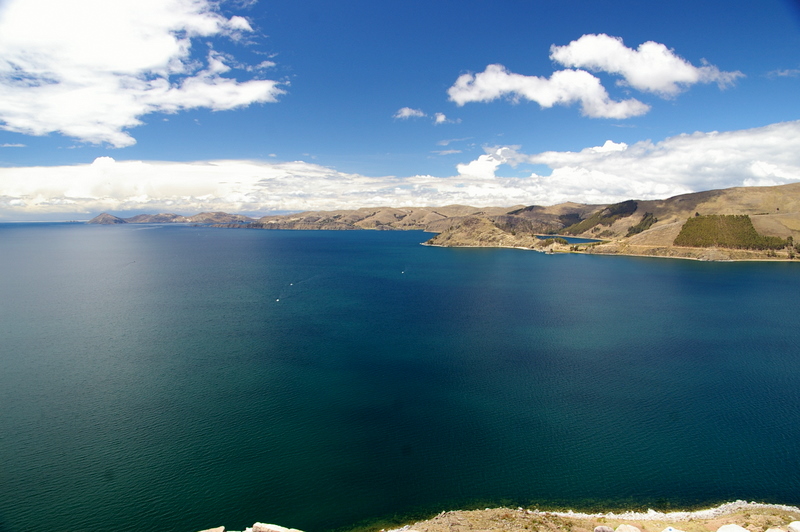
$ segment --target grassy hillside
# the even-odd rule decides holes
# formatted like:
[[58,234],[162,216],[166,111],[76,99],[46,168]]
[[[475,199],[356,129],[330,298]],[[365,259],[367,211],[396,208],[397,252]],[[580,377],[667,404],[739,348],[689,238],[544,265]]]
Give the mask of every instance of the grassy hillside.
[[[549,206],[536,205],[504,207],[453,205],[438,207],[365,207],[353,210],[317,211],[264,216],[255,221],[243,216],[204,212],[191,218],[172,214],[144,215],[123,219],[103,213],[88,223],[146,223],[193,222],[228,227],[317,230],[321,229],[422,230],[438,234],[429,244],[447,246],[515,247],[604,254],[620,254],[691,258],[702,260],[751,260],[800,258],[800,231],[800,182],[764,187],[741,187],[684,194],[661,200],[630,200],[610,205],[567,203]],[[535,235],[574,235],[604,240],[590,244],[566,246],[558,242],[546,243]]]
[[627,234],[624,236],[629,237],[638,234],[650,228],[650,227],[659,220],[650,212],[646,212],[642,218],[639,223],[629,228]]
[[748,215],[698,215],[687,220],[674,242],[675,246],[698,247],[720,247],[736,249],[753,249],[758,250],[781,249],[787,246],[787,241],[778,237],[761,235],[757,233]]
[[637,202],[633,200],[628,200],[623,202],[611,205],[594,213],[589,217],[562,230],[561,234],[577,235],[586,232],[599,225],[611,226],[618,219],[631,216],[637,209]]

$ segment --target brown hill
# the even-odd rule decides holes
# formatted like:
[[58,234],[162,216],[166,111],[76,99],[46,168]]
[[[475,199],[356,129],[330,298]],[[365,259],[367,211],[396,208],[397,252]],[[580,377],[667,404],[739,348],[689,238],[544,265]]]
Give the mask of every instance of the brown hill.
[[128,223],[140,224],[145,223],[182,223],[187,221],[185,217],[177,214],[169,213],[161,213],[152,215],[142,214],[127,218],[124,220]]
[[127,223],[127,220],[105,213],[103,213],[86,222],[89,224],[99,224],[106,225],[123,224]]
[[[527,244],[531,232],[564,234],[601,240],[600,244],[559,246],[556,250],[612,254],[624,254],[692,258],[704,260],[732,260],[791,259],[799,254],[792,242],[800,237],[800,182],[786,185],[767,187],[741,187],[680,195],[663,200],[630,200],[612,205],[584,205],[571,203],[550,207],[533,206],[509,211],[506,216],[484,217],[497,229],[508,234],[502,235],[493,230],[491,237],[486,225],[452,223],[429,242],[433,245],[452,246],[491,245],[505,247],[537,247]],[[676,246],[675,242],[687,220],[700,215],[747,215],[760,236],[787,239],[786,246],[780,249],[766,250],[749,249],[745,246]],[[530,226],[519,222],[522,217],[529,218]]]
[[439,232],[469,216],[489,216],[502,215],[518,207],[500,207],[482,208],[460,205],[451,205],[437,208],[423,207],[405,207],[397,208],[387,207],[363,208],[352,210],[324,211],[309,211],[286,215],[274,215],[262,217],[251,226],[269,229],[319,229],[323,230],[360,229],[424,230],[432,232]]
[[255,219],[247,216],[236,214],[230,214],[223,212],[205,212],[185,218],[185,221],[190,223],[211,224],[251,223],[255,221]]
[[698,215],[747,215],[759,235],[800,241],[800,183],[768,187],[742,187],[685,194],[662,200],[629,200],[611,205],[589,205],[570,202],[552,206],[476,207],[457,205],[438,207],[380,207],[330,211],[309,211],[285,215],[270,215],[255,220],[246,216],[216,212],[186,217],[174,214],[142,215],[124,219],[103,213],[89,223],[168,223],[175,222],[212,224],[220,226],[271,229],[333,230],[422,230],[439,234],[428,242],[432,245],[447,246],[541,248],[542,243],[535,235],[567,235],[596,239],[603,242],[590,245],[547,244],[549,251],[575,251],[593,253],[646,255],[722,260],[793,258],[798,252],[789,241],[784,249],[772,250],[729,249],[718,246],[709,248],[678,246],[674,244],[687,220]]
[[[721,215],[744,214],[749,215],[756,229],[763,235],[785,237],[792,236],[796,239],[800,232],[800,182],[785,185],[766,187],[740,187],[687,194],[677,196],[663,200],[647,201],[637,201],[638,206],[636,211],[630,218],[618,220],[614,225],[605,229],[608,233],[603,237],[612,238],[623,238],[631,226],[639,222],[646,212],[652,213],[658,220],[648,231],[631,238],[631,243],[650,245],[670,245],[686,220],[696,214],[707,215]],[[652,231],[660,227],[662,231]]]
[[187,223],[210,224],[247,224],[255,221],[255,219],[247,216],[235,214],[230,214],[222,212],[206,212],[187,217],[172,213],[146,214],[141,214],[126,218],[121,218],[105,213],[99,215],[88,222],[92,224],[118,224],[123,223],[138,224],[161,223]]

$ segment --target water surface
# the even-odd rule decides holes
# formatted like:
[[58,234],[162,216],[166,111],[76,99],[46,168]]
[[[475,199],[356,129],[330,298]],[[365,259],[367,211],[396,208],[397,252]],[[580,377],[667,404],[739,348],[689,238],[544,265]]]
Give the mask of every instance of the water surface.
[[234,531],[260,520],[318,532],[366,521],[482,504],[681,506],[741,499],[800,504],[800,358],[799,265],[778,263],[712,263],[644,258],[553,255],[506,249],[452,249],[419,246],[429,235],[417,232],[309,232],[210,229],[185,226],[92,226],[69,224],[0,224],[0,527],[0,531],[138,529],[192,531],[223,524]]

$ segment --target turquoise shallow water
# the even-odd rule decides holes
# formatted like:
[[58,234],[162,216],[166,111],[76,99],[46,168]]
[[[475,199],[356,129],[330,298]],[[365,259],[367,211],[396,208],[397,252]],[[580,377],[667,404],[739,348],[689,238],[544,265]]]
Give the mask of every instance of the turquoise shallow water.
[[800,504],[800,265],[699,262],[533,253],[518,250],[429,248],[418,245],[429,236],[418,232],[281,232],[166,226],[92,226],[69,224],[0,224],[0,532],[39,530],[196,530],[222,524],[238,530],[259,520],[319,532],[375,519],[482,504],[680,506],[743,499]]

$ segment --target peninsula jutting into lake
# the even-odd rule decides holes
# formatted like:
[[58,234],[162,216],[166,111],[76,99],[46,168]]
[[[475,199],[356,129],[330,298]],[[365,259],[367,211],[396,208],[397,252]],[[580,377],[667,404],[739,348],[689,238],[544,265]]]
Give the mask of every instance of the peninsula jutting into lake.
[[[187,216],[165,213],[121,218],[104,213],[92,219],[91,224],[149,223],[190,223],[242,228],[311,230],[420,230],[439,233],[426,244],[447,247],[502,247],[544,250],[551,252],[573,252],[653,256],[710,260],[792,260],[800,255],[800,183],[769,187],[741,187],[687,194],[666,199],[645,201],[631,200],[609,205],[593,205],[567,203],[551,206],[477,207],[461,206],[389,208],[371,207],[341,211],[315,211],[284,215],[269,215],[257,219],[241,215],[216,212]],[[566,237],[583,237],[592,241],[573,244]]]

